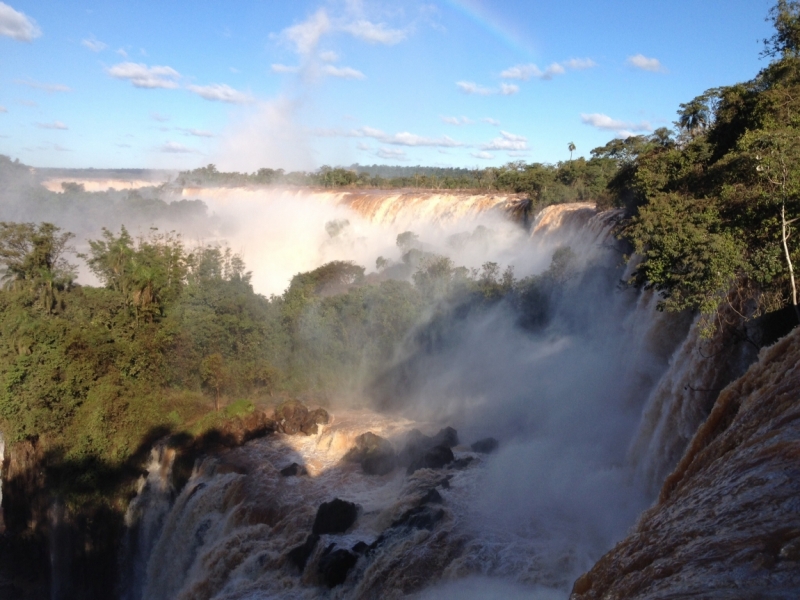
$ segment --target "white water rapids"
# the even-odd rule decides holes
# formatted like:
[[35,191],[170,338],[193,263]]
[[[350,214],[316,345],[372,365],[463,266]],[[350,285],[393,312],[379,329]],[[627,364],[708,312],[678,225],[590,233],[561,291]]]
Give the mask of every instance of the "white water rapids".
[[[597,213],[588,205],[551,206],[533,221],[530,236],[493,209],[510,200],[504,197],[452,206],[459,198],[380,199],[361,206],[353,199],[300,197],[265,198],[205,196],[217,212],[265,214],[234,230],[256,275],[272,263],[287,271],[314,268],[323,260],[397,254],[393,238],[406,228],[417,232],[428,248],[443,251],[446,237],[483,225],[493,231],[490,241],[451,253],[456,264],[478,265],[489,259],[515,266],[517,277],[544,272],[557,246],[569,245],[578,264],[545,328],[535,332],[522,331],[503,307],[464,323],[458,345],[428,359],[421,384],[389,414],[379,414],[362,398],[331,405],[332,421],[313,437],[273,435],[203,461],[176,499],[169,480],[172,456],[158,449],[128,515],[126,600],[300,598],[471,598],[504,597],[565,598],[573,581],[629,530],[638,515],[653,500],[659,479],[672,468],[704,414],[690,395],[670,393],[675,390],[711,388],[707,373],[687,318],[655,311],[657,297],[618,285],[626,270],[610,232],[616,213]],[[466,468],[365,475],[358,464],[340,462],[358,435],[370,431],[391,441],[399,449],[411,428],[431,434],[447,424],[458,429],[462,445],[454,448],[456,459],[473,459]],[[359,519],[347,533],[323,535],[301,575],[286,559],[286,553],[306,540],[319,505],[338,497],[360,505]],[[326,548],[375,542],[383,534],[382,544],[360,557],[342,585],[329,589],[319,584],[318,566]],[[434,487],[442,497],[443,518],[431,529],[391,530],[390,525]],[[317,230],[330,218],[347,218],[353,228],[346,240],[320,240]],[[488,435],[500,439],[500,450],[487,456],[471,452],[469,444]],[[307,466],[308,476],[283,477],[279,470],[294,462]],[[287,280],[282,270],[263,286]]]

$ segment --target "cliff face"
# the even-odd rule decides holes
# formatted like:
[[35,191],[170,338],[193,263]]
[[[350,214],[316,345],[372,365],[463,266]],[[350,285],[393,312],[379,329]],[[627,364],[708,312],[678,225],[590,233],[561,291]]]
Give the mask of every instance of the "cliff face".
[[643,514],[633,532],[574,583],[572,600],[604,599],[721,598],[797,598],[800,591],[800,328],[795,331],[761,353],[758,362],[720,394],[707,421],[699,428],[679,465],[665,482],[658,503]]

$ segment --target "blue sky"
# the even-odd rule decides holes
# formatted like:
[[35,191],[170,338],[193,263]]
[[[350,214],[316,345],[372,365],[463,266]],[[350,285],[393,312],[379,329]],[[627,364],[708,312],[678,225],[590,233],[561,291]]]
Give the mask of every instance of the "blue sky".
[[772,34],[765,18],[773,0],[674,0],[670,1],[598,0],[426,0],[204,1],[140,0],[116,1],[12,0],[0,3],[0,152],[34,166],[192,168],[213,162],[221,168],[252,171],[262,167],[311,170],[322,165],[389,164],[483,167],[517,160],[551,162],[568,159],[567,144],[573,141],[580,156],[616,137],[672,125],[678,105],[712,87],[752,78],[762,66],[759,40]]

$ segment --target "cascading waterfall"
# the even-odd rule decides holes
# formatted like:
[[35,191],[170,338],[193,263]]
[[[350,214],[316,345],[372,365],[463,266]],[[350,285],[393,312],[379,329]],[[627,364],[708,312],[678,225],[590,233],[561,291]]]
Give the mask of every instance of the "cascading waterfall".
[[5,523],[3,509],[3,497],[2,493],[3,475],[3,469],[5,461],[5,440],[1,431],[0,434],[0,535],[5,531]]
[[148,560],[160,534],[167,515],[172,507],[175,495],[172,479],[172,469],[175,458],[175,450],[160,442],[151,450],[146,476],[141,476],[138,484],[137,494],[129,505],[125,517],[126,531],[121,554],[122,560],[120,565],[121,581],[121,600],[135,600],[141,598]]
[[[330,408],[334,419],[315,436],[297,438],[276,434],[203,461],[174,501],[169,474],[171,459],[165,449],[154,450],[148,473],[128,513],[126,600],[181,598],[346,598],[398,597],[427,588],[445,597],[465,577],[491,577],[475,588],[515,585],[563,597],[572,581],[622,536],[654,496],[652,483],[674,464],[701,417],[694,393],[673,394],[686,381],[703,390],[703,359],[687,317],[655,311],[658,298],[648,290],[640,293],[617,285],[626,272],[611,232],[619,212],[598,213],[589,204],[550,206],[531,223],[531,236],[513,238],[512,250],[534,273],[544,271],[555,248],[567,244],[575,252],[577,266],[546,328],[534,333],[521,332],[501,307],[467,325],[460,347],[428,360],[431,376],[390,415],[344,406]],[[370,431],[389,440],[399,449],[411,428],[431,433],[447,423],[456,426],[464,443],[492,434],[501,440],[499,452],[483,456],[464,445],[454,448],[455,458],[468,468],[439,471],[423,469],[409,476],[399,469],[382,476],[365,475],[358,465],[340,462],[357,435]],[[387,226],[480,215],[481,211],[505,207],[516,198],[487,197],[454,207],[453,195],[387,195],[327,194],[325,201]],[[302,574],[286,561],[287,551],[304,543],[319,505],[340,496],[361,506],[356,525],[344,534],[325,534],[312,550]],[[375,548],[359,557],[344,584],[324,593],[317,572],[331,548],[354,548],[360,541]],[[392,526],[435,489],[441,503],[437,519],[429,528]],[[305,465],[310,476],[284,478],[279,470],[293,462]]]

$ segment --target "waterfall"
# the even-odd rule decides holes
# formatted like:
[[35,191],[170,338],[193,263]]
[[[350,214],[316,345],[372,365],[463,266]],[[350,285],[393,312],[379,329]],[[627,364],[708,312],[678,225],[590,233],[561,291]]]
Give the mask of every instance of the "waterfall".
[[0,434],[0,536],[5,532],[5,522],[3,508],[3,498],[2,489],[4,472],[5,456],[5,440],[1,431]]
[[140,477],[137,487],[137,494],[129,505],[125,515],[125,535],[122,548],[120,568],[121,578],[121,600],[141,600],[148,561],[153,548],[162,532],[164,522],[173,504],[175,493],[172,481],[172,469],[175,458],[175,450],[168,447],[166,441],[160,441],[151,451],[147,468],[147,475]]
[[[330,552],[362,549],[344,583],[330,593],[338,598],[398,597],[428,588],[431,595],[445,594],[451,582],[477,576],[488,589],[516,586],[564,595],[574,579],[627,532],[639,513],[655,499],[655,482],[672,468],[707,408],[695,391],[720,384],[703,376],[712,366],[702,360],[714,347],[699,345],[689,317],[656,311],[658,295],[618,285],[630,274],[611,232],[620,212],[599,213],[588,204],[551,206],[536,217],[528,233],[507,238],[503,252],[528,273],[542,273],[557,247],[568,245],[575,255],[576,271],[569,275],[548,323],[539,330],[523,333],[502,306],[461,325],[459,344],[437,355],[421,356],[408,373],[419,376],[419,385],[397,391],[397,410],[390,415],[346,405],[330,407],[334,419],[316,435],[298,438],[277,434],[203,461],[173,502],[166,451],[154,451],[147,476],[129,510],[126,560],[131,571],[124,599],[314,598],[323,594],[321,574]],[[370,476],[342,458],[357,436],[370,430],[400,449],[412,428],[431,434],[444,424],[456,427],[464,444],[453,449],[459,468]],[[316,193],[326,202],[369,217],[380,231],[395,233],[399,223],[480,217],[508,204],[509,198],[472,199],[383,194]],[[287,558],[288,551],[306,543],[318,507],[336,496],[359,505],[357,524],[343,534],[326,534],[311,548],[302,574]],[[437,515],[428,528],[397,526],[411,509]],[[488,456],[474,452],[468,444],[489,435],[500,438],[500,450]],[[292,463],[304,464],[309,475],[284,477],[280,470]],[[441,501],[431,510],[423,503],[433,490]],[[283,191],[296,202],[321,202]]]

